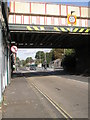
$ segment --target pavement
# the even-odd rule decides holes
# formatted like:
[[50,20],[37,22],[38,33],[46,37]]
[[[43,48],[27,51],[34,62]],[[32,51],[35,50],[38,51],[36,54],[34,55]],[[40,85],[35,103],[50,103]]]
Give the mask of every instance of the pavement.
[[0,110],[0,120],[2,119],[2,110]]
[[2,119],[2,104],[0,102],[0,120]]
[[17,76],[13,78],[10,85],[6,88],[4,96],[4,99],[2,111],[2,117],[5,118],[63,118],[62,114],[59,113],[54,106],[52,106],[48,100],[34,88],[31,84],[29,85],[26,78],[21,76],[19,77],[18,78]]

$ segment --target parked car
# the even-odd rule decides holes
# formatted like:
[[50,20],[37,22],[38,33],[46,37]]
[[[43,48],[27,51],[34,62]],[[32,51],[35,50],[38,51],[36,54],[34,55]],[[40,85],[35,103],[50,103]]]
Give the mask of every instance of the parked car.
[[30,65],[30,70],[36,70],[36,65]]

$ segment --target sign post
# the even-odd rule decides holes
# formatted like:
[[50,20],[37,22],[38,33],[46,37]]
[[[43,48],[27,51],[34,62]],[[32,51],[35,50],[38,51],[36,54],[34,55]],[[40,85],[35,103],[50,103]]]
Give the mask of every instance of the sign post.
[[[71,14],[67,16],[67,20],[68,24],[71,24],[71,28],[70,30],[72,33],[73,29],[73,25],[76,25],[77,19],[76,15],[72,15],[72,11]],[[73,12],[74,12],[74,11],[73,10]]]
[[15,62],[15,72],[16,70],[16,55],[18,48],[17,50],[17,46],[13,46],[12,45],[11,50],[15,56],[15,60],[14,58]]

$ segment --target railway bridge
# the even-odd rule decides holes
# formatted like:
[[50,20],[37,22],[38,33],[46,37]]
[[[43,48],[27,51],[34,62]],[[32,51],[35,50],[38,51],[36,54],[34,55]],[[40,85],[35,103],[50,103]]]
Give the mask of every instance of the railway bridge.
[[[10,4],[9,23],[9,31],[10,29],[12,43],[16,44],[18,47],[19,48],[74,48],[82,46],[84,47],[87,43],[88,36],[90,32],[89,26],[90,18],[88,12],[90,8],[86,7],[81,7],[68,5],[58,4],[45,3],[25,2],[26,3],[20,2],[15,2],[11,1]],[[67,20],[67,16],[71,14],[72,12],[72,15],[77,15],[77,18],[76,25],[72,25],[68,24]]]
[[[90,34],[90,16],[88,11],[90,10],[90,7],[77,6],[73,5],[55,4],[49,3],[29,2],[24,2],[26,3],[20,2],[15,2],[11,1],[10,4],[9,23],[9,28],[11,36],[12,44],[16,45],[19,48],[73,48],[76,50],[77,58],[78,58],[77,63],[77,70],[82,71],[84,71],[88,66],[88,57],[89,59],[88,52],[88,38]],[[69,14],[76,15],[77,19],[76,20],[76,24],[69,24],[67,19]]]
[[[86,69],[90,68],[88,64],[89,57],[88,50],[88,38],[90,34],[90,17],[89,13],[90,7],[77,6],[61,4],[44,3],[34,2],[22,2],[14,1],[10,0],[10,10],[8,14],[7,10],[6,3],[4,3],[0,2],[0,56],[0,84],[0,101],[2,101],[2,94],[4,91],[6,86],[10,83],[11,69],[11,57],[12,57],[10,49],[12,45],[16,45],[19,48],[74,48],[76,51],[78,57],[77,68],[78,69],[82,71]],[[77,16],[77,20],[75,25],[71,24],[73,25],[68,24],[67,20],[67,16],[70,14],[75,15]]]

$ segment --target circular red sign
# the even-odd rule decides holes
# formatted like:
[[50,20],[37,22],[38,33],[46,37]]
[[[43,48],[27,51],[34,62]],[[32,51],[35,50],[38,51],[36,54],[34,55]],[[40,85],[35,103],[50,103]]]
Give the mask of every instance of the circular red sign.
[[72,24],[73,24],[77,21],[76,20],[75,16],[72,15],[68,17],[68,21]]
[[17,46],[12,46],[11,49],[12,52],[15,53],[17,52]]

